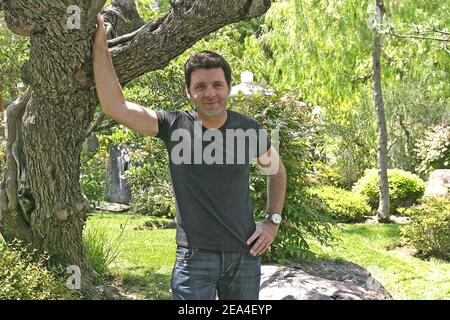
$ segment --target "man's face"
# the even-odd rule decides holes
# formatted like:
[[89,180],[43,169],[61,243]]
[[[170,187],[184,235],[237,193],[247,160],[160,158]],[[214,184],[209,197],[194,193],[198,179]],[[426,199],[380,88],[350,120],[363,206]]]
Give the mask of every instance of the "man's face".
[[190,86],[186,88],[187,95],[196,107],[198,114],[205,118],[216,117],[224,113],[226,109],[231,88],[227,84],[222,68],[214,68],[210,69],[196,69],[191,75],[191,81]]

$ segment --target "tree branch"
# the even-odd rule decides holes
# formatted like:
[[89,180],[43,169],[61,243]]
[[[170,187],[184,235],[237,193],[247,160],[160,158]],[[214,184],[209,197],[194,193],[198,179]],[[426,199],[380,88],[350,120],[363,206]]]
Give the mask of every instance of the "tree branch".
[[393,29],[389,29],[388,34],[396,37],[403,38],[409,38],[425,40],[429,40],[445,42],[450,42],[450,39],[446,38],[441,38],[431,37],[420,35],[403,35],[395,33]]
[[87,131],[85,138],[91,137],[90,136],[93,132],[97,130],[98,126],[101,124],[105,117],[105,115],[102,111],[96,120],[90,127]]
[[262,15],[269,9],[271,4],[270,0],[206,0],[202,1],[188,0],[172,0],[173,8],[168,14],[156,22],[145,25],[134,35],[118,40],[115,46],[110,49],[113,61],[119,81],[124,84],[139,76],[151,71],[164,68],[173,59],[189,48],[202,38],[226,25],[246,19],[250,19]]

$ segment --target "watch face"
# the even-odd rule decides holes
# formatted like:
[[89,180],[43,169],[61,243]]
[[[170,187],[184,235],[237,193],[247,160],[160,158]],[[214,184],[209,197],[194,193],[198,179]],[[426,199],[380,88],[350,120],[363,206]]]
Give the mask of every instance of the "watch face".
[[274,223],[278,224],[281,223],[282,219],[280,215],[278,214],[273,214],[271,219]]

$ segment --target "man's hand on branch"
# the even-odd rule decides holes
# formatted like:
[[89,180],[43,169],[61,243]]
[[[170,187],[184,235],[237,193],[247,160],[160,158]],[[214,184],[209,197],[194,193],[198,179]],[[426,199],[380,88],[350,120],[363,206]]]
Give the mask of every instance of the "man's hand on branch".
[[107,40],[106,31],[104,23],[103,15],[99,13],[98,13],[96,18],[97,20],[97,30],[95,36],[94,42],[94,46],[106,46],[107,48]]

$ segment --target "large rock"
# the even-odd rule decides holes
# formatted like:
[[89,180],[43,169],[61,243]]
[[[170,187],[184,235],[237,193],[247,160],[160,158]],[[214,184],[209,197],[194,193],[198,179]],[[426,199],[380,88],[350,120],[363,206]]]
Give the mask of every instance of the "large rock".
[[116,146],[112,145],[109,150],[109,156],[107,172],[107,189],[106,200],[111,203],[130,204],[132,197],[131,190],[131,186],[128,182],[124,177],[124,173],[128,170],[129,163],[130,153],[126,148],[120,146]]
[[441,169],[437,170],[434,170],[431,174],[428,180],[425,191],[424,196],[430,196],[443,197],[449,195],[450,179],[450,169]]
[[128,205],[116,203],[110,203],[102,201],[96,207],[97,210],[101,211],[105,211],[117,213],[121,213],[126,212],[130,210],[130,206]]
[[375,279],[371,275],[367,270],[353,263],[347,262],[342,264],[326,260],[322,260],[308,265],[300,265],[293,267],[274,265],[263,265],[262,270],[260,295],[260,299],[265,300],[389,300],[393,298],[382,285]]

